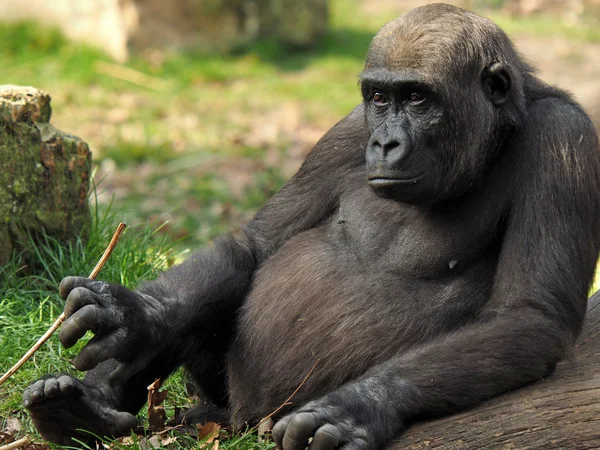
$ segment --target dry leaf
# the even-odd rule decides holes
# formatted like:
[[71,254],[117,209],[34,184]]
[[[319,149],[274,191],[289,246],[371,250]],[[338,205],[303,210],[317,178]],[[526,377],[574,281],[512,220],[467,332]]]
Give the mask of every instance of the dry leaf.
[[134,439],[130,436],[124,436],[126,437],[119,438],[118,441],[122,444],[126,446],[133,446],[134,444]]
[[135,447],[144,450],[154,450],[163,448],[167,444],[171,443],[173,441],[169,439],[163,439],[160,435],[156,434],[149,437],[140,436],[138,435],[135,439],[130,436],[126,436],[118,439],[118,442],[123,445],[113,445],[110,447],[106,447],[113,450],[117,450],[125,447],[122,446],[131,447]]
[[166,398],[168,393],[168,390],[159,391],[163,381],[159,378],[152,383],[152,384],[148,386],[148,401],[149,405],[156,406],[161,405]]
[[160,378],[148,386],[148,419],[151,429],[156,430],[161,430],[165,428],[166,414],[163,406],[161,405],[168,395],[168,390],[159,391],[160,387],[162,383]]
[[[162,447],[162,444],[160,438],[156,435],[152,436],[146,440],[147,446],[147,448],[158,449]],[[143,443],[143,439],[141,442]]]
[[[198,429],[198,439],[201,440],[206,440],[199,448],[207,448],[209,444],[213,443],[219,436],[221,426],[214,422],[208,422],[203,426],[197,424],[196,426]],[[218,440],[217,442],[217,449],[218,447]],[[214,443],[213,446],[214,449]]]
[[165,439],[164,440],[161,436],[162,445],[166,447],[167,446],[170,444],[175,443],[177,440],[178,439],[174,436],[170,436]]
[[9,433],[15,434],[22,430],[22,426],[20,422],[17,418],[9,418],[7,419],[6,420],[6,426],[4,432]]

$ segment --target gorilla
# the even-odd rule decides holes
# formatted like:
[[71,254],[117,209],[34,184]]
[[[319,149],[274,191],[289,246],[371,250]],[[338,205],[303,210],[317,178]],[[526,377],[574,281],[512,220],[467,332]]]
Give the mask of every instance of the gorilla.
[[[360,79],[363,101],[317,143],[295,176],[239,231],[216,240],[214,244],[134,291],[111,283],[67,276],[59,286],[67,317],[59,336],[64,347],[71,347],[90,329],[95,335],[74,360],[75,369],[88,372],[83,381],[62,373],[33,382],[24,393],[24,403],[42,436],[61,445],[90,439],[80,428],[102,435],[120,436],[136,426],[135,414],[146,401],[146,385],[184,365],[219,412],[226,411],[232,424],[240,430],[276,410],[300,386],[293,398],[273,416],[276,447],[286,450],[361,450],[386,448],[413,421],[456,412],[547,375],[571,348],[581,328],[589,290],[600,249],[600,145],[591,121],[568,93],[541,82],[517,52],[506,34],[489,20],[453,6],[434,4],[414,9],[383,27],[372,41]],[[211,408],[188,413],[188,420],[210,417]]]

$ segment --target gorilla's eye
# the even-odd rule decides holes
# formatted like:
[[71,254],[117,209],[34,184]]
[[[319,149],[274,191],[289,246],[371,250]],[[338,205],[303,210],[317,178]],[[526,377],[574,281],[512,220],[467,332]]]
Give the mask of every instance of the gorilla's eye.
[[416,105],[420,104],[425,101],[425,96],[417,92],[414,92],[410,94],[409,100],[412,105]]
[[388,104],[388,100],[386,96],[386,95],[381,92],[377,91],[376,91],[372,93],[372,101],[374,105],[379,106],[383,106]]

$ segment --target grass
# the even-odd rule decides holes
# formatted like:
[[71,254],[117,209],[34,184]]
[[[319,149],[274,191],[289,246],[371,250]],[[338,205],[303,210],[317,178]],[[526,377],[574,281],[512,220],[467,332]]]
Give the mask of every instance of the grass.
[[[155,436],[149,438],[133,435],[124,442],[126,443],[113,441],[103,441],[106,445],[110,445],[116,449],[120,450],[124,450],[132,448],[139,448],[144,449],[150,446],[157,449],[181,450],[196,449],[211,449],[213,444],[211,439],[207,438],[199,439],[189,436],[184,436],[178,435],[174,432],[168,432],[159,437]],[[274,442],[261,441],[257,436],[255,432],[248,432],[244,434],[230,437],[226,432],[221,432],[218,437],[219,439],[219,450],[271,450],[276,448]]]

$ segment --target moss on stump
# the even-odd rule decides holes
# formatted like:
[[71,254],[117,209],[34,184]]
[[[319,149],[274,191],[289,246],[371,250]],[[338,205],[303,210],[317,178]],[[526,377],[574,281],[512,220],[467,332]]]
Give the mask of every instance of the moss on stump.
[[0,85],[0,264],[6,264],[14,250],[21,250],[19,243],[25,241],[27,229],[35,236],[44,231],[50,236],[61,241],[66,241],[81,233],[90,220],[89,208],[87,195],[90,181],[91,153],[87,144],[77,137],[57,130],[49,124],[51,113],[49,94],[33,88],[8,85]]

